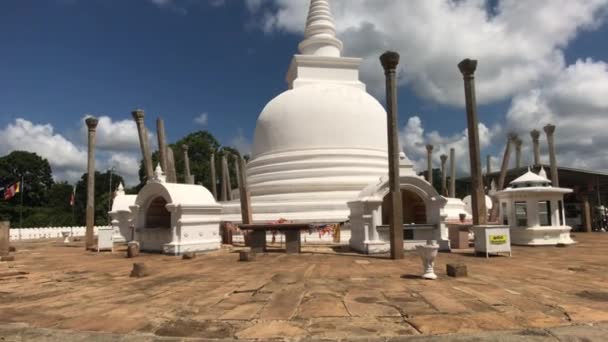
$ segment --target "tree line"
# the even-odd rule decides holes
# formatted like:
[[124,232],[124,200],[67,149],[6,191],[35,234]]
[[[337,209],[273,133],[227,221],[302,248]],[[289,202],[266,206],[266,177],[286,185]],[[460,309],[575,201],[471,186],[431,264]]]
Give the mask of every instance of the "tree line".
[[[87,172],[83,174],[75,185],[64,181],[54,181],[51,167],[48,161],[34,153],[23,151],[13,151],[7,155],[0,157],[0,187],[23,180],[22,188],[16,196],[8,200],[0,199],[0,219],[11,221],[11,227],[80,226],[85,225],[86,213]],[[211,190],[210,161],[211,153],[215,153],[216,173],[216,191],[220,194],[221,157],[226,154],[229,158],[229,171],[232,189],[236,187],[236,173],[232,157],[241,155],[235,148],[222,146],[212,134],[206,131],[198,131],[184,137],[168,146],[173,149],[178,182],[183,183],[185,178],[184,165],[184,156],[181,146],[185,144],[189,146],[190,169],[195,178],[195,182]],[[95,225],[108,225],[111,200],[120,183],[125,183],[121,175],[107,171],[95,171]],[[145,174],[142,160],[139,170],[139,184],[125,189],[125,193],[136,194],[145,184]],[[155,166],[158,162],[159,154],[157,150],[152,156]],[[71,199],[75,187],[73,206]]]

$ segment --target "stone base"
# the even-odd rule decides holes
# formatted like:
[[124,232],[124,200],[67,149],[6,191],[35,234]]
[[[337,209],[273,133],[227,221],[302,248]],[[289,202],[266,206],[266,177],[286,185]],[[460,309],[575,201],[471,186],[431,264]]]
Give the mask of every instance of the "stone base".
[[565,226],[549,226],[545,227],[517,228],[511,228],[510,230],[511,240],[513,245],[542,246],[554,246],[558,244],[570,245],[576,243],[570,236],[571,227]]
[[[351,249],[360,253],[367,254],[382,254],[390,252],[390,242],[377,240],[375,241],[364,241],[362,245],[358,244],[351,243],[350,246]],[[425,240],[404,240],[404,250],[409,251],[415,250],[417,245],[426,245],[427,241]],[[438,240],[439,248],[440,251],[450,251],[450,245],[448,240]]]
[[218,239],[217,240],[207,241],[184,242],[180,243],[168,243],[163,245],[162,253],[170,255],[180,255],[186,252],[208,252],[212,251],[219,250],[222,242]]

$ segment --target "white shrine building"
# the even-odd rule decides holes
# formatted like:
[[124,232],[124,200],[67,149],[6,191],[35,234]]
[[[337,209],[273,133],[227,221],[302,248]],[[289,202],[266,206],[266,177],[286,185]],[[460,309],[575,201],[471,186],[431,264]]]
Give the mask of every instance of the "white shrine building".
[[547,178],[543,168],[537,175],[529,170],[523,175],[511,182],[509,187],[495,193],[500,205],[499,209],[501,223],[509,226],[512,244],[521,245],[544,245],[569,244],[575,243],[570,236],[571,227],[567,226],[565,222],[565,214],[563,198],[565,194],[572,193],[571,189],[555,187],[551,187],[551,181]]

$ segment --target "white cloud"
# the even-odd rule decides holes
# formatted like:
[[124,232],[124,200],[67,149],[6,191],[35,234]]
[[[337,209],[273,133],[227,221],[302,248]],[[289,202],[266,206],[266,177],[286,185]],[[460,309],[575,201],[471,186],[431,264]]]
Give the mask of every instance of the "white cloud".
[[233,137],[230,141],[229,146],[233,147],[239,151],[242,155],[251,155],[252,149],[252,144],[249,138],[247,138],[244,134],[242,129],[238,127],[237,131],[237,135]]
[[[137,128],[134,119],[129,119],[114,121],[110,116],[99,116],[96,134],[96,147],[101,150],[116,151],[134,151],[140,148]],[[81,121],[81,135],[83,138],[82,143],[86,144],[86,137],[87,127],[84,121],[87,117],[83,117]],[[153,132],[149,131],[150,140],[152,143],[155,139]]]
[[208,114],[209,113],[206,112],[202,113],[198,116],[194,118],[194,122],[202,126],[206,126],[208,123]]
[[[383,86],[383,73],[377,57],[388,48],[401,53],[400,74],[400,83],[409,85],[418,95],[440,103],[462,105],[464,101],[462,93],[462,78],[456,66],[459,61],[467,57],[478,59],[477,82],[477,96],[479,103],[488,103],[510,97],[523,89],[530,89],[547,77],[552,77],[564,67],[563,47],[581,30],[596,27],[607,4],[605,0],[574,1],[566,0],[524,2],[516,0],[500,0],[496,8],[489,8],[490,2],[481,0],[442,1],[360,0],[333,0],[331,4],[338,32],[345,44],[345,55],[363,58],[362,77],[368,84],[372,93],[380,94]],[[260,0],[253,1],[249,0],[248,4],[261,27],[266,31],[281,30],[292,32],[303,32],[307,11],[307,1],[279,0],[266,0],[276,5],[274,12],[260,11]]]

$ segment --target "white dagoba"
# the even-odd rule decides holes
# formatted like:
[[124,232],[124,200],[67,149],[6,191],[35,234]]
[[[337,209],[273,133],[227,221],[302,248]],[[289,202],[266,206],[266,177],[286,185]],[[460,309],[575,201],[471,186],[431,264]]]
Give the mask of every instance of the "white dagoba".
[[[299,45],[300,54],[294,56],[286,76],[288,89],[270,101],[262,111],[258,119],[254,139],[252,160],[247,165],[248,184],[251,192],[254,221],[261,222],[282,218],[295,221],[318,222],[338,222],[347,220],[349,215],[348,201],[353,200],[369,184],[375,182],[388,171],[386,112],[380,103],[365,91],[366,87],[359,79],[359,67],[362,59],[342,57],[342,42],[337,38],[328,0],[311,0],[303,41]],[[238,203],[224,204],[224,219],[240,221]]]
[[118,187],[114,198],[111,210],[109,214],[111,218],[111,224],[114,230],[113,239],[114,242],[123,242],[130,241],[132,237],[132,233],[130,227],[132,224],[133,215],[130,209],[130,206],[134,205],[137,195],[125,195],[124,187],[121,182]]
[[496,192],[500,207],[500,220],[502,224],[509,225],[512,244],[523,245],[544,245],[571,244],[575,243],[570,236],[571,227],[567,226],[565,222],[565,213],[563,201],[564,194],[571,193],[571,189],[550,186],[552,182],[547,178],[546,173],[542,167],[538,175],[529,170],[523,175],[511,182],[509,187],[501,191]]

